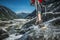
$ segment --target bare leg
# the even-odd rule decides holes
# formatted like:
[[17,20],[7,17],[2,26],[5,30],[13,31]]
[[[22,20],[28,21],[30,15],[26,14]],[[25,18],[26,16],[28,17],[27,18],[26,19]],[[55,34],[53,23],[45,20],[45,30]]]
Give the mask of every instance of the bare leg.
[[41,14],[39,12],[37,16],[36,23],[34,24],[40,24],[42,20],[41,18]]

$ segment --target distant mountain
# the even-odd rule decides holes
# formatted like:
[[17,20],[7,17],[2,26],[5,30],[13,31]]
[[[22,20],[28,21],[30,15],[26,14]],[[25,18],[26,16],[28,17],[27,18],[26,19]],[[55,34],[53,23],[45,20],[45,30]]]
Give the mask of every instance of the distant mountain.
[[4,6],[0,5],[0,19],[2,20],[6,20],[13,19],[17,18],[16,13],[14,12],[10,9]]
[[17,17],[20,18],[24,18],[30,13],[17,13]]

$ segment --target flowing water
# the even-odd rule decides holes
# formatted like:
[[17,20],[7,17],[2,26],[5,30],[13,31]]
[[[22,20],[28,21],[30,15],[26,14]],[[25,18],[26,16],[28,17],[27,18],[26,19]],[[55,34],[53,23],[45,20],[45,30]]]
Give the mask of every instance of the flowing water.
[[[22,28],[18,31],[21,31],[19,32],[24,31],[24,34],[17,33],[15,29],[14,31],[14,27],[11,28],[10,33],[12,32],[12,34],[9,34],[11,35],[7,38],[3,40],[60,40],[60,30],[59,32],[60,29],[59,30],[58,26],[55,26],[54,26],[52,22],[54,22],[58,20],[60,20],[60,16],[59,18],[57,18],[44,22],[39,25],[33,25],[27,28]],[[41,25],[45,25],[41,27],[40,28]],[[59,26],[60,27],[60,24]]]

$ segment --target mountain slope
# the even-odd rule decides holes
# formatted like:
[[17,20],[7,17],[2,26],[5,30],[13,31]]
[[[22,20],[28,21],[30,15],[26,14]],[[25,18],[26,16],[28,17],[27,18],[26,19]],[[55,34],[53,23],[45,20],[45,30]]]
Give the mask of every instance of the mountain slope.
[[16,14],[11,10],[8,8],[4,6],[0,5],[0,19],[12,19],[17,18]]
[[36,17],[36,11],[35,9],[32,13],[25,17],[28,19],[31,19],[35,17]]

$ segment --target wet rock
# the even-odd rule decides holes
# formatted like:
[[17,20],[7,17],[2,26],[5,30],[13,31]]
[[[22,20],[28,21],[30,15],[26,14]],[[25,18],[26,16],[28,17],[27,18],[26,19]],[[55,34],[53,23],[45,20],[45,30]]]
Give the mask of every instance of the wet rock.
[[0,40],[4,40],[2,39],[9,37],[8,33],[4,30],[2,29],[0,29]]
[[5,26],[5,23],[0,23],[0,26]]

